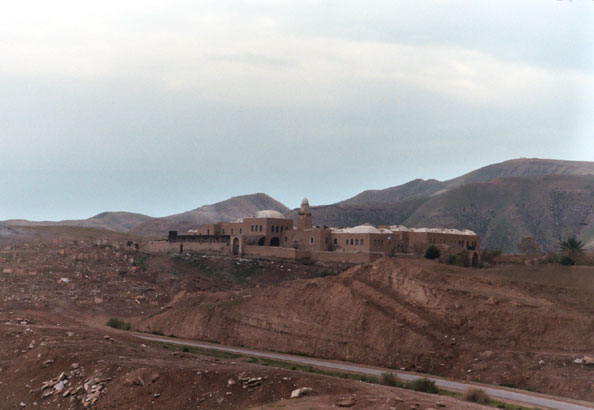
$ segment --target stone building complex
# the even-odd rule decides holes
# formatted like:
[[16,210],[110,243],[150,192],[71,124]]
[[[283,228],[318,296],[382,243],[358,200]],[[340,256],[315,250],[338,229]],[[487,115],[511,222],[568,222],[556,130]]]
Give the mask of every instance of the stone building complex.
[[257,257],[271,257],[304,260],[355,263],[368,262],[383,256],[392,256],[398,253],[422,253],[433,244],[448,254],[457,254],[467,250],[474,264],[478,259],[481,238],[473,232],[468,230],[417,228],[408,228],[396,225],[387,225],[377,228],[367,224],[351,228],[340,229],[329,227],[314,226],[308,200],[304,199],[301,204],[296,225],[293,220],[276,211],[271,210],[259,211],[253,216],[240,219],[234,222],[221,222],[205,225],[179,236],[176,231],[171,231],[167,240],[153,241],[148,245],[148,251],[183,251],[188,250],[199,251],[218,252]]

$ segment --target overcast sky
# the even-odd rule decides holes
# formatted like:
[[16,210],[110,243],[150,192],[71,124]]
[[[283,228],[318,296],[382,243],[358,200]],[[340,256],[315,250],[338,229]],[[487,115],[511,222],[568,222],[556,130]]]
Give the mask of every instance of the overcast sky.
[[85,218],[106,210],[123,210],[161,216],[188,210],[237,195],[264,191],[293,209],[305,195],[313,205],[337,202],[366,189],[391,187],[416,178],[448,179],[488,164],[522,156],[594,161],[594,1],[524,0],[406,1],[321,1],[311,0],[185,1],[175,0],[33,1],[3,2],[0,8],[0,219],[26,218],[31,220]]

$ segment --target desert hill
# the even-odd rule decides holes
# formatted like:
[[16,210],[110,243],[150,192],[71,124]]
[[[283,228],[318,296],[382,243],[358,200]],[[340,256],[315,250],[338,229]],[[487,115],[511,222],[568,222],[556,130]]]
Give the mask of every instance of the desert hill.
[[207,223],[212,223],[220,221],[233,221],[239,218],[252,215],[261,210],[271,209],[286,214],[290,211],[286,206],[267,195],[263,193],[233,197],[227,200],[210,205],[206,205],[193,210],[182,213],[161,218],[155,218],[135,226],[131,231],[132,233],[148,235],[154,235],[165,234],[170,230],[178,230],[182,232],[194,227]]
[[128,232],[137,225],[152,219],[152,217],[142,214],[126,212],[103,212],[88,219],[76,220],[50,221],[32,221],[21,219],[15,219],[1,222],[7,226],[37,227],[38,226],[71,226],[104,229],[121,232]]
[[177,230],[184,231],[202,224],[220,221],[229,221],[251,215],[260,210],[271,209],[286,214],[291,210],[285,206],[264,193],[259,193],[250,195],[237,196],[218,203],[207,205],[182,213],[159,218],[154,218],[143,214],[124,212],[104,212],[87,219],[79,220],[47,221],[9,220],[0,223],[7,228],[21,226],[27,227],[46,226],[70,226],[107,229],[112,231],[125,232],[142,235],[166,235],[169,230]]
[[502,177],[520,177],[550,175],[594,175],[594,162],[567,161],[561,160],[520,158],[506,161],[486,166],[450,180],[445,181],[417,179],[401,185],[381,190],[367,190],[351,198],[337,203],[339,205],[366,205],[380,203],[392,203],[410,199],[422,198],[446,191],[469,183],[484,182],[489,182]]
[[[592,400],[591,373],[586,367],[572,363],[573,357],[594,350],[592,329],[594,282],[592,268],[564,268],[557,266],[504,268],[478,272],[422,260],[385,258],[368,265],[357,266],[336,276],[288,282],[267,288],[247,289],[235,292],[179,293],[163,311],[137,325],[143,330],[226,344],[288,352],[421,371],[459,379],[477,380]],[[525,369],[521,376],[516,369]]]

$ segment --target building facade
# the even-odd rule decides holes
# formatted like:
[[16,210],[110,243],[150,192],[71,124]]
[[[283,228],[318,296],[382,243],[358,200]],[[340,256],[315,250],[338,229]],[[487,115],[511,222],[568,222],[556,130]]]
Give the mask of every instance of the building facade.
[[429,246],[433,245],[437,247],[445,254],[458,254],[467,250],[474,265],[477,260],[480,247],[480,237],[470,230],[426,228],[408,228],[397,225],[385,225],[378,227],[366,224],[350,228],[338,228],[314,226],[312,215],[308,201],[304,199],[301,204],[295,225],[293,219],[287,218],[279,212],[270,210],[260,211],[251,217],[242,218],[234,222],[221,222],[204,225],[183,235],[179,235],[174,231],[170,232],[168,240],[152,241],[148,246],[149,251],[182,251],[186,250],[219,252],[258,257],[271,257],[320,261],[331,261],[353,263],[370,261],[383,256],[393,256],[399,253],[424,253]]

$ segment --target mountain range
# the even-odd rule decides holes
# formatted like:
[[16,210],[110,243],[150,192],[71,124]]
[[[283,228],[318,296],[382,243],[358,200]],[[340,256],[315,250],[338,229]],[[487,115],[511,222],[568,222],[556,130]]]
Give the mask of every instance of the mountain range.
[[[338,203],[312,207],[314,224],[341,227],[358,225],[363,223],[380,224],[397,224],[412,227],[436,227],[472,229],[482,237],[482,246],[509,252],[515,251],[520,240],[528,235],[534,237],[543,250],[556,249],[560,240],[574,235],[585,241],[587,247],[594,248],[594,162],[584,162],[522,158],[489,165],[453,179],[444,181],[417,179],[404,184],[381,190],[369,190]],[[160,218],[125,212],[104,212],[88,219],[53,222],[33,222],[25,220],[9,220],[0,223],[6,226],[69,225],[101,228],[143,235],[162,236],[170,230],[184,231],[206,223],[229,221],[251,215],[260,210],[273,209],[291,217],[296,217],[297,210],[291,210],[266,194],[237,196],[218,203],[202,206],[193,210]]]

